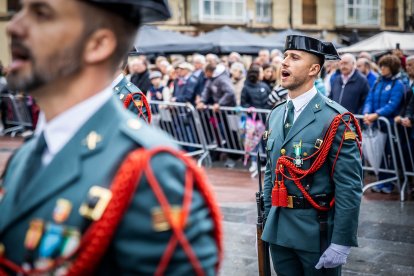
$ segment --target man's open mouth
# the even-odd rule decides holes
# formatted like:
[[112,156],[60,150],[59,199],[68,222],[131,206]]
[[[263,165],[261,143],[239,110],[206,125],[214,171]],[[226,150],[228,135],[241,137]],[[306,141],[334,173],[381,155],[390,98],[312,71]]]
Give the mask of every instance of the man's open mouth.
[[290,72],[286,70],[282,70],[281,73],[282,78],[286,78],[290,76]]

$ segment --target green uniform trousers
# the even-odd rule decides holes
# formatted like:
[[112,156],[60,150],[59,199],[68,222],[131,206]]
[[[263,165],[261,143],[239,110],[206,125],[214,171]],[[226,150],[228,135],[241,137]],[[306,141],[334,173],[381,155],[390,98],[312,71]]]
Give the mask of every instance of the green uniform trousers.
[[320,257],[320,253],[309,252],[301,250],[297,250],[290,248],[285,247],[274,244],[270,244],[270,250],[274,268],[278,276],[302,276],[300,275],[309,276],[336,276],[341,275],[341,266],[336,268],[328,269],[324,268],[320,269],[316,269],[315,266],[318,262]]

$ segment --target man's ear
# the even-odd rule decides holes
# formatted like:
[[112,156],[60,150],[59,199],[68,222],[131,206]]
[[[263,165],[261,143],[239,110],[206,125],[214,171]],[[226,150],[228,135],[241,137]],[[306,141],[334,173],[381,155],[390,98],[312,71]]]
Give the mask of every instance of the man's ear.
[[321,69],[321,68],[320,64],[312,64],[309,70],[309,74],[308,75],[312,77],[316,77],[319,73]]
[[88,64],[94,64],[106,61],[110,59],[113,54],[115,50],[117,45],[117,41],[115,35],[111,30],[107,29],[99,29],[92,34],[88,40],[85,46],[84,53],[84,62]]

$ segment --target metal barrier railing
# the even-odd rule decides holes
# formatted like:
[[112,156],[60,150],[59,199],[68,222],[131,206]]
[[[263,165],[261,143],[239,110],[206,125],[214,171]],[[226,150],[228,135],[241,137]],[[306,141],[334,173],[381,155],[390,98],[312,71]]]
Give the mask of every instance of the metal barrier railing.
[[410,131],[414,131],[410,128],[406,128],[398,124],[394,124],[394,131],[397,138],[399,142],[397,145],[400,161],[402,172],[401,178],[403,179],[403,183],[400,190],[400,197],[401,201],[405,201],[405,194],[408,188],[408,184],[410,180],[410,178],[414,178],[414,159],[413,155],[414,145],[414,139],[410,139]]
[[199,114],[191,104],[168,102],[152,101],[150,102],[152,114],[152,124],[166,132],[185,150],[189,156],[199,156],[198,161],[199,167],[204,162],[209,166],[211,163],[211,159],[209,153],[209,149],[207,145],[200,121]]
[[[210,106],[204,110],[199,110],[199,116],[201,120],[202,128],[206,136],[206,141],[209,146],[214,146],[215,151],[223,152],[233,154],[244,155],[247,153],[251,155],[255,155],[255,152],[250,148],[246,153],[246,150],[243,136],[246,135],[243,125],[247,122],[247,117],[256,114],[255,120],[261,121],[264,127],[267,117],[271,110],[265,109],[257,109],[237,107],[222,107],[216,112],[214,111],[212,106]],[[261,156],[265,156],[264,152],[260,150]]]
[[[365,148],[370,148],[371,154],[375,156],[368,156],[367,154],[363,154],[363,168],[364,172],[370,171],[375,173],[376,177],[376,180],[365,184],[363,188],[363,192],[377,185],[388,183],[396,184],[399,191],[402,189],[398,170],[398,163],[397,152],[394,146],[399,144],[399,139],[393,132],[393,127],[387,118],[383,117],[380,117],[372,124],[371,129],[375,130],[375,135],[371,137],[370,136],[368,127],[364,125],[362,121],[364,117],[363,115],[355,115],[356,118],[360,120],[360,125],[363,129],[363,137],[362,141],[363,153]],[[378,139],[382,135],[382,139]]]
[[32,118],[27,102],[28,98],[24,96],[17,96],[10,94],[6,94],[0,96],[1,103],[3,111],[5,125],[5,129],[3,130],[3,134],[11,134],[11,136],[15,136],[17,133],[22,132],[33,127]]

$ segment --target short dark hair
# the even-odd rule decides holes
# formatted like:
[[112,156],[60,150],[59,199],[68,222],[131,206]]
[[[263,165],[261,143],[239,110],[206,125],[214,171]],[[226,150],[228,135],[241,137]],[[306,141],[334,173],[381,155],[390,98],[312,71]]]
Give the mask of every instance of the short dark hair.
[[210,63],[206,65],[204,69],[204,71],[210,72],[214,72],[216,68],[216,66],[212,64],[211,65]]
[[[103,4],[96,5],[88,3],[83,3],[81,10],[81,15],[85,22],[84,39],[86,39],[93,33],[99,29],[105,28],[111,30],[114,34],[117,41],[117,45],[111,59],[112,64],[117,67],[132,49],[135,37],[140,24],[138,20],[132,23],[129,21],[123,18],[117,13],[111,12],[120,8],[112,4],[103,5]],[[122,7],[127,9],[127,6]]]
[[260,73],[260,66],[254,64],[248,69],[247,74],[247,78],[250,82],[255,83],[257,83],[259,79]]
[[379,67],[384,66],[385,66],[389,67],[392,75],[395,75],[399,73],[401,65],[401,61],[400,60],[397,56],[389,54],[382,56],[379,60],[378,65],[379,63]]

